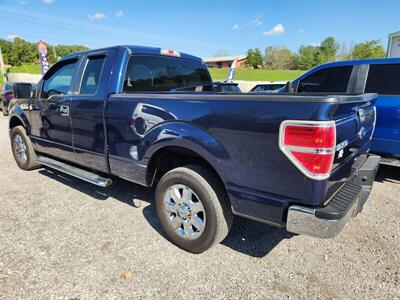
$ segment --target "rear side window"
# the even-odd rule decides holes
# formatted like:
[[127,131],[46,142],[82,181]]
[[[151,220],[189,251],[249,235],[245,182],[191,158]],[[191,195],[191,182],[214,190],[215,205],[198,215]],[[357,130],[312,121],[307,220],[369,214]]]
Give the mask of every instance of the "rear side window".
[[102,56],[98,56],[88,57],[88,59],[82,80],[80,94],[87,95],[92,95],[97,93],[98,88],[105,57],[103,54]]
[[61,62],[52,67],[46,75],[44,81],[42,93],[42,97],[47,98],[53,95],[57,95],[62,94],[66,95],[69,91],[70,87],[77,63],[77,60],[73,60],[69,61]]
[[353,66],[347,66],[343,67],[336,67],[324,69],[317,71],[301,80],[298,87],[298,92],[333,93],[346,93]]
[[148,55],[135,55],[130,57],[128,64],[124,82],[124,92],[168,92],[191,91],[213,91],[212,82],[207,69],[202,63],[175,57]]
[[370,65],[369,70],[366,86],[365,92],[370,93],[378,93],[384,95],[400,95],[400,64],[376,64],[374,65]]

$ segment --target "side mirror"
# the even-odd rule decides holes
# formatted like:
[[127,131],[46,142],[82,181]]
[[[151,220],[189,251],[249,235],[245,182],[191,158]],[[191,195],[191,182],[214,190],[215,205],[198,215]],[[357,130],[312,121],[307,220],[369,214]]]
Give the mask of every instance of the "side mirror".
[[17,84],[15,88],[14,95],[14,96],[16,99],[25,98],[31,98],[32,94],[32,85],[30,84]]

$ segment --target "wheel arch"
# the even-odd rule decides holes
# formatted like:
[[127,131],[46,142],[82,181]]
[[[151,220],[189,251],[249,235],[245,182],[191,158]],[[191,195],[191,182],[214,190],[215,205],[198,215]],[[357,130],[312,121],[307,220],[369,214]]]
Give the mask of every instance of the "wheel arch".
[[28,135],[30,135],[30,131],[31,129],[29,121],[24,111],[19,107],[14,106],[12,110],[12,112],[10,112],[9,121],[9,131],[11,132],[12,129],[17,126],[20,126],[24,127]]
[[193,124],[185,122],[168,122],[155,127],[147,133],[142,144],[143,146],[142,150],[143,156],[147,160],[146,181],[147,185],[152,185],[157,177],[156,173],[160,174],[160,169],[168,169],[166,165],[174,167],[178,167],[183,165],[196,163],[208,167],[221,181],[225,186],[224,181],[225,175],[223,165],[230,161],[230,156],[225,148],[216,137],[206,130]]
[[179,145],[168,145],[157,149],[152,155],[148,163],[147,168],[146,181],[149,186],[152,186],[157,183],[160,178],[166,173],[172,169],[186,165],[200,165],[205,167],[214,173],[225,189],[224,174],[220,168],[216,168],[210,160],[206,158],[201,154],[187,147]]

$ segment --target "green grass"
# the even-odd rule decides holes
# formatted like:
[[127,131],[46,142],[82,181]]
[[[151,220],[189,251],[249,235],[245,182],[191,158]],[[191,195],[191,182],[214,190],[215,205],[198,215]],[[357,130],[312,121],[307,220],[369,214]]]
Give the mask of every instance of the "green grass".
[[41,68],[39,64],[24,64],[26,65],[19,66],[15,66],[11,67],[8,69],[8,73],[24,73],[37,74],[41,74]]
[[[261,81],[277,81],[282,80],[286,81],[292,80],[296,78],[305,72],[300,70],[275,70],[253,69],[237,69],[235,73],[234,80]],[[209,70],[213,80],[225,80],[229,73],[229,68],[209,68]]]
[[[304,71],[298,70],[275,70],[253,69],[237,69],[235,73],[235,80],[260,81],[265,81],[292,80],[304,73]],[[8,73],[20,73],[41,74],[41,68],[39,64],[28,64],[20,66],[15,66],[8,69]],[[229,68],[209,68],[213,80],[225,80],[227,77],[229,72]]]

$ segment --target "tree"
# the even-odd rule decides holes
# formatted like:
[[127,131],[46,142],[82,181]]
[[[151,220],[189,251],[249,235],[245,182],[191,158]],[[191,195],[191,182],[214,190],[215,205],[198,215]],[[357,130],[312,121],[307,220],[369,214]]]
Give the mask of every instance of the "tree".
[[73,53],[78,52],[89,50],[89,48],[85,46],[81,45],[57,45],[56,44],[55,49],[57,56],[62,57],[69,54]]
[[323,62],[327,62],[334,61],[336,57],[337,52],[339,48],[339,45],[333,37],[328,37],[321,42],[320,49],[320,61]]
[[348,44],[344,42],[341,45],[339,53],[337,56],[337,59],[340,60],[348,60],[352,59],[352,54],[354,46],[354,45],[352,42]]
[[12,44],[11,42],[4,39],[0,39],[0,47],[2,51],[4,63],[7,64],[11,63],[10,62],[10,58],[12,51]]
[[310,69],[315,66],[316,66],[321,63],[320,56],[320,47],[311,45],[307,46],[302,45],[299,50],[299,52],[296,58],[296,68],[302,70],[306,70]]
[[383,47],[380,43],[380,40],[371,40],[363,43],[359,43],[355,45],[352,54],[353,58],[359,59],[374,58],[381,58],[385,56],[385,51]]
[[32,43],[27,42],[24,40],[20,38],[16,37],[12,43],[11,54],[9,58],[9,63],[13,65],[19,66],[26,63],[32,63],[36,61],[37,60],[38,54],[37,47]]
[[247,64],[253,68],[258,68],[262,66],[263,64],[263,58],[260,49],[256,48],[253,50],[254,49],[249,49],[247,52]]
[[265,64],[268,69],[293,69],[295,66],[295,58],[293,54],[290,50],[286,48],[272,47],[268,47],[265,51]]
[[225,50],[219,50],[215,51],[213,55],[212,56],[212,57],[216,57],[227,56],[229,55],[227,51]]

